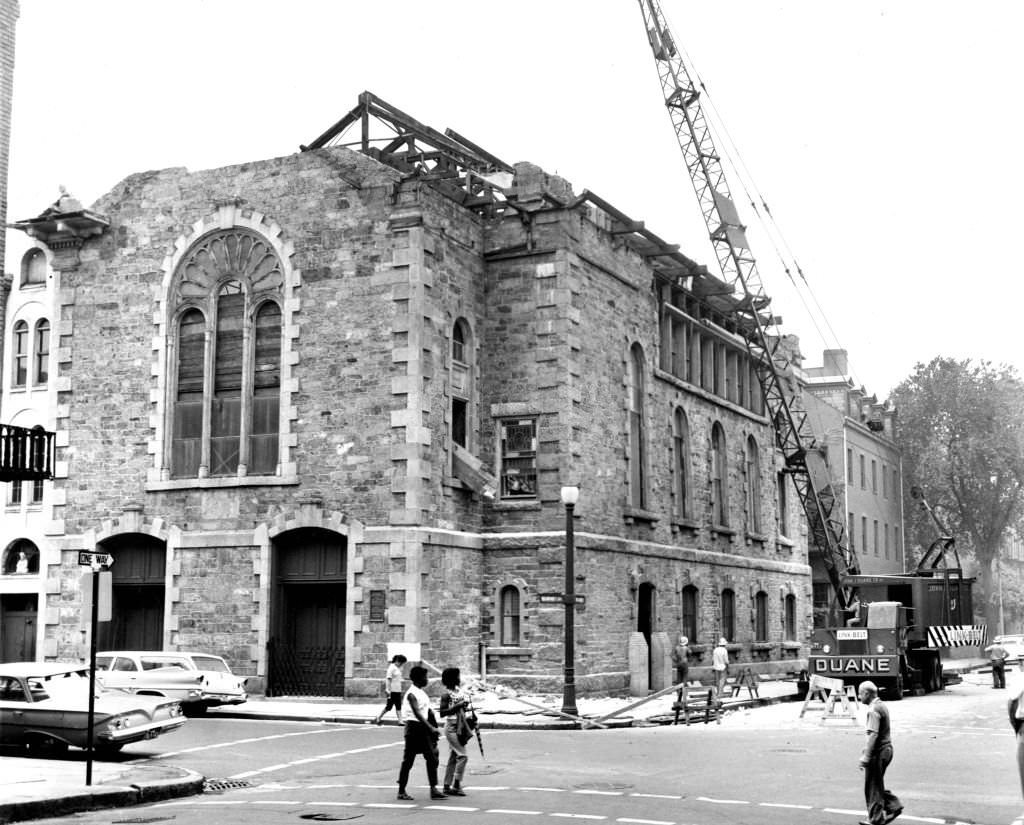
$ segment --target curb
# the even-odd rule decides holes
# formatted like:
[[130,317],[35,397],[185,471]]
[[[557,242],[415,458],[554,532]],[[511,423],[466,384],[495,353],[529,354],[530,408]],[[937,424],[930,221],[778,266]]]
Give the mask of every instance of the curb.
[[133,783],[127,786],[113,785],[73,792],[61,796],[35,799],[11,803],[0,803],[0,824],[34,819],[60,817],[76,813],[113,808],[131,807],[135,805],[202,793],[205,777],[193,771],[181,768],[182,777]]

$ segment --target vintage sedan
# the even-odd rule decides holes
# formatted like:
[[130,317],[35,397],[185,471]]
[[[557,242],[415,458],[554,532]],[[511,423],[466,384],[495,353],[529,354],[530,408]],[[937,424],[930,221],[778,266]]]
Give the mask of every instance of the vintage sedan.
[[[26,745],[33,751],[57,755],[71,747],[88,748],[89,669],[78,664],[19,662],[0,664],[0,745]],[[99,755],[115,753],[127,744],[153,738],[181,727],[186,721],[179,703],[158,698],[129,696],[124,693],[101,691],[98,684],[94,705],[94,748]]]
[[234,675],[224,658],[205,653],[164,651],[102,651],[96,657],[97,676],[106,688],[121,690],[138,695],[162,696],[180,701],[186,716],[201,716],[211,707],[245,703],[247,696],[244,678]]

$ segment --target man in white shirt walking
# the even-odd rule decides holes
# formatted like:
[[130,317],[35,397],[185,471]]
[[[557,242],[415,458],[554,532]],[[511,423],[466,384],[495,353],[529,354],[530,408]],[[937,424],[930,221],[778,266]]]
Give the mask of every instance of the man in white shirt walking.
[[410,771],[416,756],[421,753],[425,761],[430,789],[430,798],[434,800],[447,799],[446,795],[437,788],[439,758],[437,744],[440,732],[432,717],[429,699],[424,689],[428,682],[426,667],[414,666],[410,671],[411,687],[406,691],[402,704],[402,719],[405,726],[403,758],[399,774],[397,799],[410,802],[413,798],[406,791]]

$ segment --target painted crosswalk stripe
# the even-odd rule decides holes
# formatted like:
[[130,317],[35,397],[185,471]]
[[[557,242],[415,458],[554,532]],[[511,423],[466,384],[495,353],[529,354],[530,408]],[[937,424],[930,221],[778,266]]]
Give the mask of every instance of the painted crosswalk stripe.
[[555,812],[548,815],[552,817],[591,820],[604,820],[608,818],[602,815],[596,815],[573,813],[567,813]]
[[619,818],[614,821],[621,823],[630,823],[633,825],[675,825],[674,821],[669,821],[633,818]]
[[783,808],[790,809],[809,810],[813,810],[813,806],[809,805],[782,803],[776,803],[762,802],[757,804],[762,807]]
[[423,809],[430,809],[457,812],[475,812],[479,810],[477,807],[467,807],[443,805],[425,805]]
[[720,799],[705,797],[696,797],[697,801],[700,801],[718,804],[730,804],[737,805],[750,804],[749,800]]
[[595,790],[581,789],[572,791],[577,794],[602,795],[611,796],[622,796],[624,792],[618,791],[611,791]]
[[683,797],[679,795],[657,794],[643,793],[631,793],[630,797],[659,799],[672,800],[681,800]]
[[413,804],[391,803],[365,803],[363,807],[372,808],[403,809],[409,809],[417,807]]
[[487,809],[485,813],[532,816],[541,814],[541,811],[513,809]]
[[519,788],[519,790],[528,791],[548,792],[561,793],[566,791],[562,788],[544,787],[524,786]]
[[866,812],[862,810],[861,811],[844,809],[823,808],[823,812],[849,815],[861,817],[866,816]]

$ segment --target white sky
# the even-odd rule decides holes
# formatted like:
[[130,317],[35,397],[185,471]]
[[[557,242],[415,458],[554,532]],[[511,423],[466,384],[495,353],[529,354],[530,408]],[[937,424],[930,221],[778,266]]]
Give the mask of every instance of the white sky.
[[[437,0],[430,2],[203,0],[21,0],[7,220],[32,218],[55,199],[62,183],[87,206],[130,173],[176,165],[195,170],[289,154],[333,124],[366,89],[438,130],[449,126],[509,163],[527,159],[569,179],[577,193],[587,187],[712,269],[715,261],[668,118],[636,0]],[[677,41],[688,52],[812,287],[813,295],[792,293],[771,244],[756,233],[755,217],[738,196],[765,285],[787,332],[799,334],[809,367],[820,363],[822,346],[845,346],[856,379],[882,398],[920,362],[940,354],[1024,365],[1016,313],[1024,303],[1020,261],[1007,253],[1022,216],[1017,196],[1024,183],[1024,122],[1019,114],[1024,4],[1014,0],[732,0],[728,3],[661,0]],[[823,341],[804,307],[817,300],[835,334]],[[7,271],[15,271],[25,238],[8,234]]]

